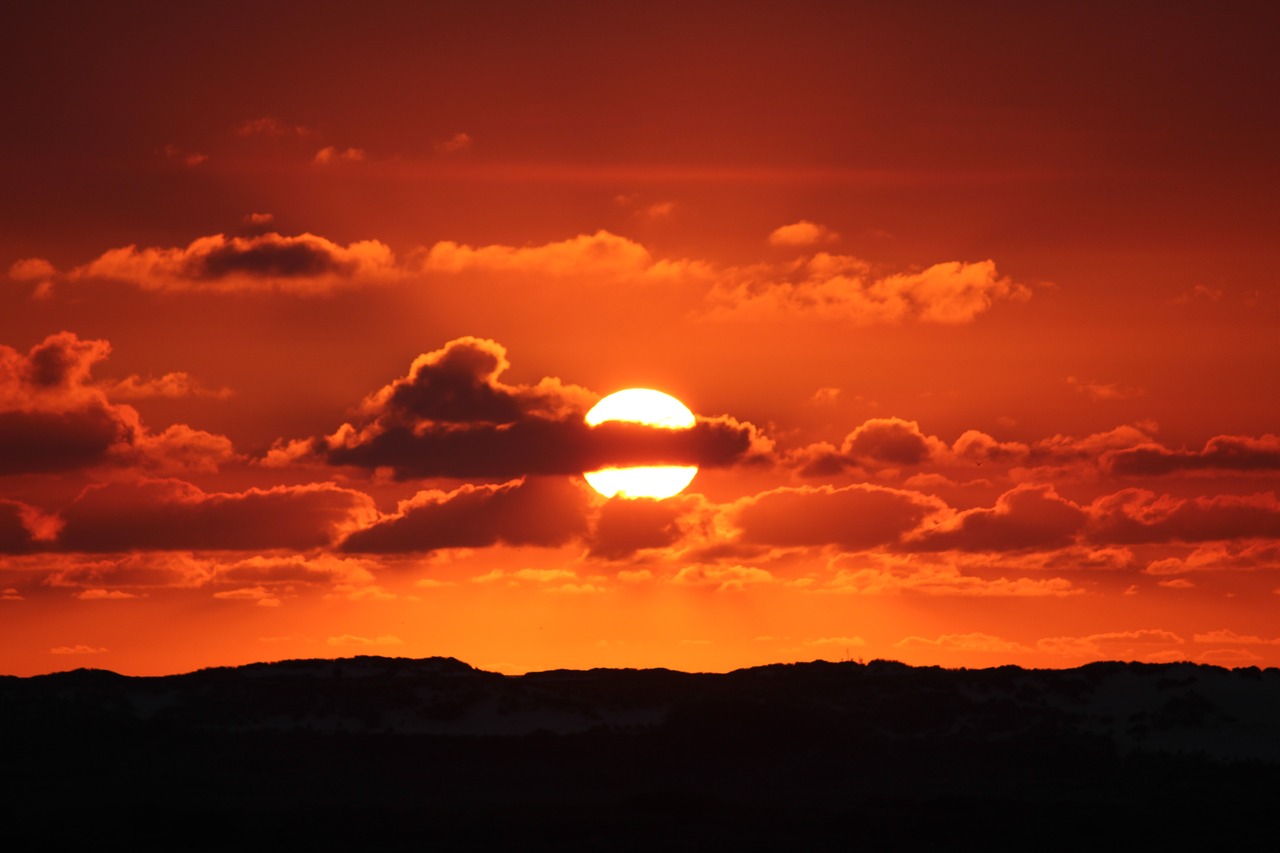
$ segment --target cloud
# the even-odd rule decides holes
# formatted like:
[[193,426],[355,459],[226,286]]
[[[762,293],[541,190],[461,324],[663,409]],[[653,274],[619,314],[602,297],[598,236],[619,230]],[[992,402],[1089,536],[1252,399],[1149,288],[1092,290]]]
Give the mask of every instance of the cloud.
[[52,296],[54,279],[57,275],[57,270],[50,262],[42,258],[35,257],[18,260],[11,265],[8,274],[12,280],[25,283],[34,282],[35,288],[30,296],[34,299],[46,299]]
[[0,445],[6,449],[0,456],[0,475],[61,472],[100,466],[132,466],[161,471],[193,470],[210,471],[236,457],[230,441],[224,437],[177,424],[158,434],[149,433],[132,407],[110,402],[103,386],[92,383],[92,367],[109,355],[111,348],[106,340],[85,340],[65,331],[47,337],[25,355],[0,344]]
[[158,377],[143,379],[135,374],[114,382],[102,384],[102,388],[108,397],[115,400],[168,399],[176,399],[190,397],[226,399],[233,395],[229,388],[209,389],[185,372],[171,372]]
[[1254,635],[1242,635],[1230,629],[1224,629],[1193,635],[1193,641],[1197,643],[1210,644],[1243,645],[1280,645],[1280,637],[1274,638],[1265,638]]
[[838,235],[821,225],[805,220],[801,220],[795,223],[777,228],[768,236],[769,245],[795,247],[810,246],[825,242],[833,242],[838,239]]
[[98,654],[107,653],[108,649],[104,647],[95,647],[82,644],[77,644],[72,646],[60,646],[54,647],[49,650],[49,654],[60,655],[75,655]]
[[385,645],[402,645],[404,641],[393,635],[380,635],[373,637],[367,637],[349,634],[328,637],[326,642],[332,646],[362,646]]
[[291,136],[302,137],[309,136],[312,132],[309,128],[299,125],[290,125],[274,117],[266,116],[244,121],[235,128],[236,135],[243,137],[278,137]]
[[709,317],[757,319],[791,316],[804,316],[843,321],[859,325],[913,321],[954,324],[971,322],[999,300],[1026,300],[1031,290],[997,274],[994,261],[938,263],[921,271],[874,277],[868,264],[854,257],[820,253],[786,266],[761,265],[725,272],[709,295]]
[[278,607],[281,603],[278,592],[270,590],[262,586],[245,587],[214,592],[213,597],[220,600],[245,601],[253,602],[256,606],[269,607]]
[[694,565],[681,568],[672,579],[673,583],[680,585],[706,587],[714,587],[716,591],[741,591],[748,586],[773,583],[775,579],[771,573],[766,570],[755,567],[736,565],[729,566],[709,565]]
[[990,579],[964,573],[956,560],[922,560],[917,557],[877,553],[842,555],[831,563],[834,573],[814,587],[817,592],[846,593],[865,595],[888,595],[905,593],[936,596],[1010,597],[1059,597],[1079,594],[1084,591],[1064,578],[1001,577]]
[[597,283],[602,279],[624,278],[642,281],[671,280],[691,271],[709,275],[709,268],[696,262],[655,260],[643,245],[601,229],[592,235],[583,234],[567,240],[538,246],[520,247],[497,245],[474,247],[448,241],[438,242],[430,248],[423,262],[423,269],[430,272],[454,274],[473,272],[533,274],[557,277],[578,276],[588,277]]
[[[43,584],[57,588],[78,588],[77,598],[134,597],[129,591],[170,588],[189,589],[204,586],[213,579],[216,565],[212,560],[195,556],[189,552],[153,552],[140,551],[119,555],[104,556],[94,555],[43,555],[46,563]],[[108,594],[117,590],[123,595],[113,596]]]
[[1086,509],[1089,515],[1087,534],[1091,541],[1110,544],[1178,542],[1280,537],[1280,502],[1273,491],[1249,495],[1223,495],[1179,498],[1142,489],[1126,489],[1097,499]]
[[166,144],[160,150],[161,155],[167,160],[175,162],[187,167],[196,167],[208,161],[208,155],[193,151],[184,150],[173,144]]
[[71,332],[60,332],[33,347],[26,356],[0,344],[0,445],[6,449],[0,456],[0,474],[66,471],[103,463],[114,448],[130,445],[142,430],[136,412],[127,406],[112,406],[103,394],[88,385],[92,366],[110,353],[109,343],[101,340],[81,340]]
[[661,501],[645,499],[631,500],[611,499],[602,506],[589,538],[589,556],[607,560],[618,560],[632,557],[638,550],[666,548],[679,542],[686,532],[679,521],[688,508],[687,502],[678,497]]
[[137,482],[117,482],[90,486],[61,514],[65,524],[58,537],[58,548],[65,551],[104,552],[135,550],[175,550],[190,549],[231,550],[310,549],[331,545],[352,529],[368,524],[376,515],[372,500],[366,494],[327,483],[248,490],[236,493],[205,493],[194,485],[175,480],[152,480]]
[[0,498],[0,554],[16,554],[25,553],[33,549],[35,540],[27,520],[33,511],[32,507],[17,501]]
[[389,247],[374,239],[341,245],[307,232],[293,237],[270,232],[253,236],[229,237],[222,234],[199,238],[185,247],[140,249],[133,245],[111,250],[69,273],[73,279],[101,279],[127,282],[145,290],[167,292],[195,291],[228,292],[269,291],[294,294],[317,294],[353,284],[394,280],[401,272]]
[[1068,385],[1078,392],[1096,402],[1119,400],[1141,396],[1146,392],[1139,387],[1122,386],[1116,383],[1104,383],[1078,380],[1075,376],[1068,376],[1066,380]]
[[961,634],[946,634],[933,639],[917,636],[909,636],[895,643],[895,647],[904,648],[921,645],[928,646],[938,650],[972,652],[1024,652],[1028,650],[1023,644],[983,633],[976,632]]
[[430,551],[447,548],[484,547],[499,544],[514,545],[558,546],[586,533],[588,498],[582,485],[559,478],[526,478],[498,485],[464,485],[450,492],[434,490],[424,491],[399,504],[397,512],[349,535],[340,547],[346,552],[383,553]]
[[1065,636],[1043,638],[1036,643],[1036,650],[1061,656],[1118,659],[1148,659],[1165,651],[1162,647],[1185,645],[1185,640],[1175,633],[1162,629],[1139,629],[1128,631],[1097,633],[1081,637]]
[[1152,575],[1165,575],[1184,574],[1193,572],[1226,570],[1243,571],[1280,568],[1280,544],[1272,541],[1210,542],[1200,545],[1185,556],[1174,556],[1150,561],[1143,572]]
[[127,600],[139,598],[139,595],[121,590],[111,590],[100,588],[84,589],[76,594],[75,598],[86,601],[103,600]]
[[1104,456],[1104,465],[1111,473],[1122,476],[1156,476],[1183,472],[1200,471],[1271,472],[1280,470],[1280,435],[1266,434],[1259,437],[1220,435],[1209,439],[1201,450],[1172,450],[1154,442],[1146,442],[1136,446],[1112,451]]
[[331,464],[388,470],[396,477],[516,478],[525,475],[573,475],[611,465],[644,464],[687,464],[725,466],[768,458],[773,444],[753,426],[725,416],[699,419],[693,428],[675,431],[616,421],[588,428],[582,419],[596,396],[582,388],[548,377],[533,385],[507,385],[500,378],[509,365],[504,347],[492,340],[464,336],[416,359],[406,375],[365,398],[357,424],[346,423],[330,436],[276,447],[264,462],[269,465],[284,465],[317,457]]
[[470,150],[473,144],[473,138],[468,134],[464,132],[456,133],[448,139],[436,144],[436,152],[448,155],[459,154]]
[[852,470],[919,466],[927,462],[947,460],[949,448],[935,436],[927,436],[921,431],[917,422],[893,417],[869,419],[849,433],[838,450],[828,442],[820,442],[801,449],[791,454],[790,461],[796,466],[801,477],[819,477],[832,476]]
[[907,547],[914,550],[1004,551],[1009,550],[1058,548],[1071,544],[1082,529],[1088,517],[1083,508],[1059,496],[1053,486],[1022,484],[1001,495],[992,508],[975,508],[958,512],[909,537]]
[[320,166],[344,162],[359,162],[365,160],[366,152],[362,149],[349,147],[343,150],[333,146],[327,146],[317,151],[312,162]]
[[895,543],[933,514],[950,510],[942,501],[919,493],[866,484],[855,484],[844,487],[782,487],[740,500],[730,512],[732,520],[741,530],[740,538],[743,543],[782,547],[817,547],[832,545],[847,550],[860,550]]

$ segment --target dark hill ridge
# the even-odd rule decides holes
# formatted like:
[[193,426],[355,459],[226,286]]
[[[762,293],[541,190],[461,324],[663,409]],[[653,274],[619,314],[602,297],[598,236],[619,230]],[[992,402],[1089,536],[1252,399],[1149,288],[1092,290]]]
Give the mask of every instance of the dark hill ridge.
[[1217,759],[1280,762],[1280,669],[1235,669],[1189,664],[1097,663],[1069,670],[915,668],[889,661],[779,664],[716,674],[624,669],[558,670],[509,676],[479,670],[453,658],[408,659],[364,656],[333,660],[295,660],[213,669],[166,677],[128,677],[101,670],[82,670],[30,678],[0,679],[0,714],[7,725],[30,726],[56,719],[72,725],[120,725],[209,732],[300,732],[366,734],[505,736],[613,731],[705,729],[708,737],[824,730],[866,738],[997,741],[1039,734],[1104,740],[1123,753],[1136,748],[1201,754]]
[[1070,670],[916,668],[889,661],[779,664],[716,674],[624,669],[560,670],[509,676],[478,670],[455,659],[354,658],[254,664],[161,677],[128,677],[95,669],[26,678],[0,677],[0,721],[4,727],[4,768],[12,793],[0,800],[0,819],[19,850],[100,847],[110,838],[148,849],[251,850],[515,849],[566,850],[1042,849],[1111,841],[1106,846],[1202,843],[1218,849],[1259,849],[1280,785],[1280,671],[1181,664],[1098,663]]

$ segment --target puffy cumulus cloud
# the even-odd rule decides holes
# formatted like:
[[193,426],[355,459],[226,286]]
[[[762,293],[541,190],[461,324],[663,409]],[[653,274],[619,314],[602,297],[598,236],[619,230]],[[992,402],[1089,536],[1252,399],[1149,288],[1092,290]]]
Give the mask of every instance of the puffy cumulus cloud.
[[779,246],[797,247],[812,246],[824,242],[832,242],[838,239],[838,235],[822,225],[806,220],[801,220],[795,223],[779,227],[769,234],[768,241],[770,245]]
[[344,246],[307,232],[293,237],[270,232],[243,237],[218,234],[196,239],[185,247],[139,249],[134,245],[107,251],[95,260],[71,271],[71,278],[123,281],[147,290],[168,292],[197,291],[227,292],[266,291],[296,294],[318,294],[349,285],[398,279],[402,272],[390,248],[377,240],[358,241]]
[[1071,544],[1086,522],[1087,516],[1083,508],[1059,496],[1054,488],[1048,485],[1020,485],[998,497],[994,507],[974,508],[958,512],[909,537],[906,547],[918,550],[1004,551],[1009,550],[1056,548]]
[[430,248],[422,262],[422,269],[432,272],[456,274],[470,272],[530,274],[554,276],[587,276],[594,281],[619,279],[663,281],[690,275],[710,276],[710,268],[700,262],[655,259],[643,245],[601,229],[592,235],[583,234],[567,240],[536,246],[517,247],[501,245],[474,247],[450,241],[438,242]]
[[207,493],[190,484],[172,479],[99,484],[88,487],[61,515],[65,525],[58,535],[58,548],[69,551],[102,552],[137,550],[255,550],[320,548],[331,545],[352,529],[367,525],[377,516],[372,500],[364,493],[327,484],[252,489],[236,493]]
[[819,547],[831,545],[846,550],[860,550],[896,543],[932,515],[951,511],[942,500],[915,492],[867,484],[856,484],[844,487],[783,487],[740,500],[729,512],[731,520],[739,529],[742,543],[778,547]]
[[176,424],[169,427],[159,434],[144,433],[137,436],[129,449],[118,452],[117,456],[139,468],[165,473],[193,472],[208,473],[216,472],[219,466],[240,458],[235,452],[231,441],[223,436],[192,428],[184,424]]
[[671,579],[673,583],[678,585],[713,588],[717,591],[741,591],[748,586],[773,583],[776,578],[768,571],[760,568],[738,565],[694,565],[681,568]]
[[264,461],[267,465],[286,465],[310,459],[370,469],[387,469],[400,479],[420,477],[513,478],[525,475],[571,475],[612,465],[675,464],[722,466],[768,459],[773,444],[753,426],[727,417],[701,418],[688,430],[660,429],[639,424],[612,422],[588,428],[582,419],[596,396],[585,390],[548,377],[533,385],[509,385],[500,380],[508,365],[505,348],[493,341],[465,336],[415,360],[408,373],[368,397],[361,406],[358,424],[345,424],[329,437],[294,442],[274,448]]
[[797,315],[862,324],[916,321],[952,324],[970,322],[999,300],[1023,300],[1030,297],[1030,289],[998,274],[993,261],[938,263],[921,271],[876,277],[867,263],[854,257],[820,253],[790,265],[778,266],[762,265],[726,271],[708,296],[710,317],[723,319],[738,318],[750,319]]
[[1221,435],[1209,439],[1201,450],[1173,450],[1154,442],[1145,442],[1138,445],[1108,452],[1104,458],[1104,466],[1114,474],[1124,476],[1155,476],[1194,471],[1269,472],[1280,470],[1280,435],[1267,434],[1259,437]]
[[66,471],[103,463],[114,449],[128,448],[143,431],[137,413],[131,407],[111,405],[101,391],[89,385],[91,366],[106,357],[111,348],[105,340],[82,340],[68,331],[49,336],[25,355],[0,344],[0,444],[6,451],[0,455],[0,474]]
[[1024,463],[1032,451],[1028,445],[1018,442],[1001,442],[988,434],[977,430],[967,430],[958,437],[950,449],[956,458],[976,464],[992,463],[1012,465]]
[[606,502],[601,508],[589,537],[589,556],[607,560],[628,559],[641,550],[667,548],[681,541],[688,534],[682,520],[689,510],[691,498],[678,497],[662,501],[647,499],[630,500],[615,498]]
[[399,504],[397,512],[349,535],[340,547],[346,552],[383,553],[428,551],[449,548],[483,547],[499,544],[515,545],[558,546],[586,533],[589,499],[583,486],[565,479],[532,477],[496,485],[464,485],[453,491],[426,490]]
[[867,420],[847,436],[841,448],[844,455],[858,464],[909,466],[919,465],[946,452],[945,444],[933,437],[924,435],[915,421],[907,421],[896,418]]
[[1001,577],[989,578],[965,573],[955,560],[921,560],[913,556],[870,554],[843,555],[831,562],[832,573],[814,588],[816,592],[849,593],[864,595],[891,595],[903,593],[937,596],[1014,597],[1058,597],[1079,594],[1084,591],[1064,578]]
[[106,340],[85,340],[66,330],[48,337],[25,354],[0,344],[0,444],[7,451],[0,455],[0,475],[9,474],[68,471],[100,465],[133,466],[162,471],[192,470],[211,471],[237,457],[228,438],[175,424],[157,435],[147,431],[133,407],[111,402],[103,386],[91,382],[92,367],[109,355],[111,348]]
[[1280,501],[1273,492],[1244,495],[1223,495],[1180,498],[1155,493],[1144,489],[1127,489],[1095,499],[1088,508],[1087,536],[1092,542],[1112,544],[1175,542],[1196,542],[1239,539],[1274,539],[1280,537]]

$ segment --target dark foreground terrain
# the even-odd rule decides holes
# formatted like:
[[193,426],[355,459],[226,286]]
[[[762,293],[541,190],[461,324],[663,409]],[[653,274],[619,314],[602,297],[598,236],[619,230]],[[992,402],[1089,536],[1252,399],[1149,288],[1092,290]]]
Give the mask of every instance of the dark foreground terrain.
[[1084,845],[1269,850],[1276,837],[1275,803],[1280,794],[1280,670],[1102,663],[1071,670],[913,668],[891,662],[775,665],[716,675],[650,670],[557,671],[513,677],[479,671],[452,659],[357,658],[263,664],[160,678],[132,678],[92,669],[32,678],[0,677],[5,795],[0,805],[6,849],[327,850],[722,850],[1069,849]]

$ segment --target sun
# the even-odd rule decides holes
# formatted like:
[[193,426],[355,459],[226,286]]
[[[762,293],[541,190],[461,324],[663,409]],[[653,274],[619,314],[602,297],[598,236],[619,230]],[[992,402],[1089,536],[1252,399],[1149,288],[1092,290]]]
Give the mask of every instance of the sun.
[[[677,399],[660,391],[642,388],[632,388],[613,393],[599,401],[585,416],[586,425],[592,426],[611,421],[634,422],[667,429],[687,429],[696,425],[693,413]],[[698,471],[696,466],[665,466],[610,467],[583,473],[588,484],[604,497],[643,498],[663,499],[676,495],[688,486]]]

